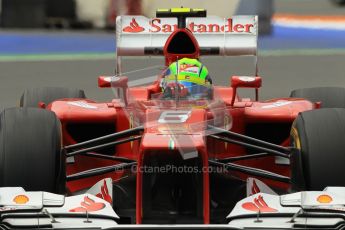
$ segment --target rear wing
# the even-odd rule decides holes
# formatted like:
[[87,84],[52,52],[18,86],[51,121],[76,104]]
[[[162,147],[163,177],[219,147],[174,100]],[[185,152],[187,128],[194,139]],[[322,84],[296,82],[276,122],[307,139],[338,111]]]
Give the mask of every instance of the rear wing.
[[[214,55],[231,56],[248,55],[257,56],[257,50],[258,22],[258,16],[234,16],[230,18],[222,18],[214,16],[200,18],[190,17],[186,17],[186,26],[194,35],[200,47],[200,54],[205,55]],[[120,56],[148,56],[163,55],[163,48],[167,39],[172,32],[177,29],[177,18],[149,18],[142,16],[118,16],[116,22],[116,53],[118,72],[121,64]]]
[[[203,18],[187,18],[186,25],[193,33],[199,44],[201,51],[204,55],[223,55],[227,56],[248,55],[256,55],[257,51],[258,21],[257,16],[234,16],[230,18],[222,18],[214,16]],[[177,18],[149,18],[142,16],[118,16],[116,23],[116,44],[118,56],[133,56],[156,55],[161,55],[165,43],[168,37],[177,27]]]

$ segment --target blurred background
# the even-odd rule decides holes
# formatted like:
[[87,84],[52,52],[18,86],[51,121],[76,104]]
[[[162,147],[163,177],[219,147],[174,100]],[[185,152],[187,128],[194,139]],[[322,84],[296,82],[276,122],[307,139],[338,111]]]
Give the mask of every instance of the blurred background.
[[[152,18],[157,8],[183,7],[206,8],[209,15],[228,17],[235,15],[252,14],[259,15],[259,73],[264,80],[261,96],[265,100],[274,97],[287,97],[290,91],[297,88],[320,86],[345,86],[345,0],[177,0],[17,0],[0,0],[0,108],[14,106],[24,89],[42,86],[58,86],[84,89],[88,97],[98,100],[109,100],[112,96],[111,90],[97,89],[97,75],[114,75],[116,46],[115,37],[115,23],[117,15],[144,15]],[[216,84],[229,85],[229,76],[234,75],[253,75],[253,60],[249,58],[204,57],[202,60],[208,67]],[[162,59],[138,59],[128,58],[125,70],[138,69],[153,65],[163,65]]]

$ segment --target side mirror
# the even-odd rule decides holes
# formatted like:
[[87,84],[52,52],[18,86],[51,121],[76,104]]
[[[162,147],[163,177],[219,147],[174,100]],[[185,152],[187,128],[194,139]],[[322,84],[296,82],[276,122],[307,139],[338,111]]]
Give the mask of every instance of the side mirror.
[[113,88],[113,91],[116,99],[117,98],[123,99],[124,102],[127,106],[128,100],[127,95],[128,81],[128,77],[122,76],[116,77],[118,76],[99,76],[98,79],[98,86],[101,88]]
[[255,90],[255,100],[258,101],[259,97],[258,93],[258,89],[261,87],[262,83],[262,78],[258,76],[232,76],[231,79],[231,86],[233,89],[233,94],[232,98],[231,105],[233,105],[235,101],[237,90],[237,88],[254,88]]
[[236,88],[260,88],[262,83],[262,81],[261,77],[257,76],[232,76],[231,79],[231,87]]
[[98,86],[101,88],[109,88],[113,87],[116,88],[128,88],[128,77],[122,76],[119,77],[115,76],[99,76],[98,79]]

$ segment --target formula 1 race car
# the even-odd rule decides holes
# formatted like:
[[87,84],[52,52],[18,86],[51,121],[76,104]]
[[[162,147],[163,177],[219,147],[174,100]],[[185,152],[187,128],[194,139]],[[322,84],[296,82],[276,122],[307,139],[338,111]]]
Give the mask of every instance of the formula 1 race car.
[[[143,16],[118,16],[116,29],[117,65],[115,76],[99,76],[98,87],[112,88],[116,97],[110,102],[99,103],[86,98],[83,90],[51,87],[26,90],[21,97],[20,108],[5,109],[0,117],[0,229],[23,227],[32,228],[142,228],[216,228],[295,228],[344,227],[345,210],[345,181],[343,176],[345,122],[345,89],[336,87],[298,89],[291,92],[290,98],[280,98],[264,101],[258,100],[262,79],[258,76],[233,76],[230,80],[231,86],[211,86],[207,94],[195,96],[186,93],[175,83],[167,97],[161,88],[162,78],[167,69],[160,70],[151,84],[144,84],[153,79],[144,75],[132,79],[122,73],[121,56],[165,56],[165,69],[172,63],[183,58],[199,59],[201,55],[218,55],[231,56],[250,55],[257,59],[258,20],[256,16],[234,16],[230,18],[206,17],[206,9],[174,8],[157,10],[157,18],[149,19]],[[252,100],[240,98],[236,91],[240,88],[253,88],[257,96]]]

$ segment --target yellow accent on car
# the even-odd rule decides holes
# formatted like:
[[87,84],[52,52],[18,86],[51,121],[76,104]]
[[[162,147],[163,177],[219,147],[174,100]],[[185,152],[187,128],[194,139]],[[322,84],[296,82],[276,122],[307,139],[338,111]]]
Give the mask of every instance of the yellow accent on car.
[[169,9],[157,9],[157,12],[169,12]]
[[292,127],[291,131],[291,135],[293,138],[295,147],[300,150],[301,150],[301,144],[298,132],[296,128],[294,127]]
[[200,11],[198,12],[203,11],[207,11],[205,9],[199,8],[193,8],[193,11]]
[[191,9],[189,8],[171,8],[171,12],[174,13],[182,13],[191,12]]

